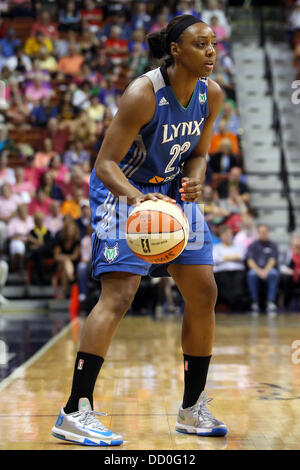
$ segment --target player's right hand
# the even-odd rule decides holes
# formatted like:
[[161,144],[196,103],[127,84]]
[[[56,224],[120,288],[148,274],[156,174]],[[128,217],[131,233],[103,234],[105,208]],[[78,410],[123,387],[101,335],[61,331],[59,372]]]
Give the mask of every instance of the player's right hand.
[[156,201],[161,200],[171,203],[176,204],[176,200],[160,193],[147,193],[149,194],[144,194],[136,199],[136,205],[138,205],[148,200]]

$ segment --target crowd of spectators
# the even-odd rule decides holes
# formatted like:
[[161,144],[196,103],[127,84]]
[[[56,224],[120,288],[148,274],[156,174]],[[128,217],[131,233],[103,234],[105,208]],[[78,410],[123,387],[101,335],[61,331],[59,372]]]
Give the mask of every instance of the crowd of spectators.
[[[0,80],[5,84],[0,99],[0,243],[2,257],[0,268],[0,303],[7,302],[1,293],[9,272],[19,273],[26,269],[28,281],[42,285],[52,282],[55,297],[68,297],[71,283],[77,281],[82,302],[88,295],[88,282],[90,277],[91,239],[90,211],[88,198],[90,173],[107,129],[118,108],[120,98],[127,83],[151,68],[147,53],[146,33],[161,30],[176,14],[191,13],[210,24],[218,39],[217,61],[212,77],[222,87],[224,94],[222,110],[216,122],[207,160],[208,165],[203,197],[205,218],[211,230],[214,245],[215,273],[219,291],[218,303],[231,310],[252,308],[257,313],[259,278],[267,283],[267,307],[269,312],[274,312],[277,292],[278,279],[277,249],[267,237],[268,227],[256,227],[246,176],[243,170],[243,157],[240,141],[241,132],[235,92],[235,69],[230,46],[231,29],[226,10],[226,1],[170,1],[162,2],[144,1],[134,2],[123,0],[116,1],[72,0],[66,1],[0,1]],[[134,303],[135,309],[141,313],[154,309],[159,316],[164,310],[166,304],[171,312],[181,309],[182,301],[171,279],[144,279]],[[293,242],[283,280],[292,292],[299,279],[299,239]]]

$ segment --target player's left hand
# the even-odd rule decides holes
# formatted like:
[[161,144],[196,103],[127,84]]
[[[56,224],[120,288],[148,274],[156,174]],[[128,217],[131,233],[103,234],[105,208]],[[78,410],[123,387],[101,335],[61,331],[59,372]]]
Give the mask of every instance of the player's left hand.
[[203,189],[203,185],[201,184],[199,179],[195,178],[187,177],[183,177],[181,181],[181,188],[178,190],[181,194],[181,200],[187,202],[193,202],[198,201],[201,196]]

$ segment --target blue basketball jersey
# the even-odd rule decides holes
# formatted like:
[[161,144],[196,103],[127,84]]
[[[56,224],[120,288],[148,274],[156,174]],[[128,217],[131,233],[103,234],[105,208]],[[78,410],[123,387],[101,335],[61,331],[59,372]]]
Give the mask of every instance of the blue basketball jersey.
[[183,164],[198,144],[203,126],[209,113],[208,102],[208,83],[207,78],[199,78],[189,103],[186,108],[181,105],[175,95],[169,82],[166,67],[163,66],[143,74],[152,81],[156,99],[156,106],[154,115],[151,121],[141,129],[127,154],[120,163],[120,167],[126,177],[137,183],[150,184],[165,183],[172,180],[178,175]]
[[[207,78],[198,80],[189,104],[185,109],[176,98],[169,83],[166,69],[164,66],[144,74],[151,80],[156,98],[156,107],[154,115],[151,121],[141,129],[129,151],[119,164],[121,169],[130,182],[143,194],[158,192],[176,200],[178,205],[184,210],[185,203],[181,199],[179,190],[181,185],[180,176],[182,166],[198,143],[204,123],[208,115],[208,88]],[[129,210],[128,206],[121,210],[119,200],[102,182],[97,176],[94,168],[90,180],[90,201],[92,224],[94,231],[93,237],[92,272],[95,279],[105,272],[118,271],[134,273],[144,276],[148,274],[160,276],[168,275],[164,265],[154,266],[136,257],[128,247],[125,237],[125,228]],[[213,265],[211,237],[202,213],[196,203],[186,203],[189,209],[190,239],[184,251],[172,262],[187,265]]]

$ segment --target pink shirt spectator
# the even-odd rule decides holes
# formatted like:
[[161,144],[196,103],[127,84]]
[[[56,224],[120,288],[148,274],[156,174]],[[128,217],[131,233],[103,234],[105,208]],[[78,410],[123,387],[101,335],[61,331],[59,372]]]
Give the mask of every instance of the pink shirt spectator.
[[228,33],[226,28],[223,26],[220,25],[216,26],[210,26],[213,31],[215,32],[217,39],[221,40],[228,37]]
[[39,100],[45,97],[47,97],[46,98],[51,96],[51,91],[48,86],[44,86],[44,85],[38,88],[31,84],[30,86],[29,84],[26,90],[26,98],[29,100]]
[[44,169],[48,166],[52,157],[58,153],[54,151],[50,151],[52,152],[37,152],[35,155],[34,162],[34,166],[35,168]]
[[22,220],[21,218],[17,217],[13,217],[9,222],[7,228],[7,232],[8,238],[12,238],[16,236],[17,236],[21,237],[23,241],[25,241],[29,233],[34,227],[34,222],[32,217],[31,216],[27,216],[26,220]]
[[32,215],[36,212],[41,212],[46,215],[49,214],[49,208],[52,201],[52,199],[50,198],[45,198],[45,200],[41,204],[35,197],[31,202],[28,207],[28,211],[30,215]]
[[253,233],[249,235],[244,231],[242,230],[236,234],[233,240],[233,244],[242,247],[245,252],[246,252],[251,243],[257,240],[257,234],[255,233]]
[[25,181],[31,182],[34,186],[36,188],[38,187],[40,183],[40,179],[43,172],[41,169],[30,167],[25,167],[24,170],[24,177]]
[[11,186],[13,194],[18,194],[21,198],[23,202],[27,203],[31,201],[31,196],[35,191],[35,187],[32,182],[28,181],[25,181],[21,183],[16,183]]
[[43,35],[53,40],[58,38],[58,32],[56,24],[51,22],[51,23],[44,25],[41,21],[37,21],[33,24],[31,32],[31,36],[34,37],[37,31],[42,32]]
[[56,170],[55,168],[54,172],[55,176],[54,180],[57,185],[61,187],[62,190],[64,190],[65,185],[68,183],[69,179],[69,171],[67,167],[63,164]]
[[46,228],[50,231],[52,235],[54,235],[63,228],[63,218],[62,214],[60,214],[56,217],[52,216],[50,214],[45,216],[44,224]]
[[11,197],[7,198],[0,196],[0,218],[6,218],[11,216],[17,209],[18,205],[22,203],[21,199],[17,194],[13,194]]
[[[228,37],[227,29],[223,26],[217,25],[219,26],[210,26],[211,28],[214,32],[216,34],[217,40],[221,41]],[[217,46],[217,48],[219,52],[223,52],[226,50],[224,45],[220,42],[219,42]]]

